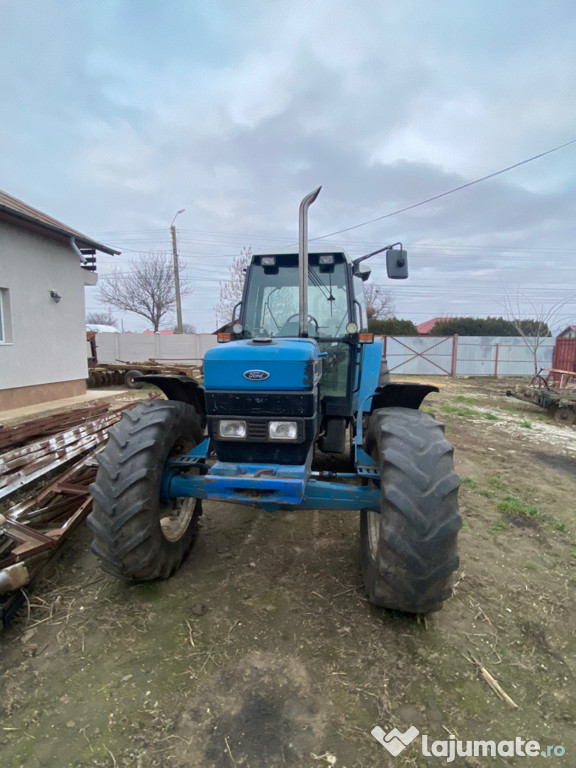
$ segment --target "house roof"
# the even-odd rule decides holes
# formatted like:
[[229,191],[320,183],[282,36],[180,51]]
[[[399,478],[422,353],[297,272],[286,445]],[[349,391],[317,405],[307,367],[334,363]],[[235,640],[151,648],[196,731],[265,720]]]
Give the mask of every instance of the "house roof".
[[28,205],[22,201],[0,190],[0,220],[8,221],[13,224],[17,224],[31,230],[60,239],[64,238],[68,240],[73,237],[78,248],[91,248],[112,255],[121,253],[93,240],[85,235],[42,212]]
[[419,335],[425,335],[429,333],[433,328],[437,322],[444,322],[453,319],[446,317],[435,317],[420,324],[416,326]]

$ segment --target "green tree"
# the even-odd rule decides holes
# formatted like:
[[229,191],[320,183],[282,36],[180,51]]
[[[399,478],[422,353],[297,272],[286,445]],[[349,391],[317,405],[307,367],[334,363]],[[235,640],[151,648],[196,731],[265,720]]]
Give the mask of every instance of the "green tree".
[[517,336],[519,335],[513,323],[501,317],[496,318],[492,317],[485,318],[459,317],[437,322],[431,331],[429,335],[438,336],[448,336],[456,334],[464,336]]
[[411,320],[405,320],[393,317],[384,320],[380,320],[372,318],[368,320],[368,330],[376,335],[389,336],[418,336],[417,328]]
[[532,319],[507,320],[501,317],[476,318],[468,317],[461,317],[437,322],[429,334],[433,336],[448,336],[456,334],[463,336],[537,337],[542,338],[552,336],[550,330],[546,322]]

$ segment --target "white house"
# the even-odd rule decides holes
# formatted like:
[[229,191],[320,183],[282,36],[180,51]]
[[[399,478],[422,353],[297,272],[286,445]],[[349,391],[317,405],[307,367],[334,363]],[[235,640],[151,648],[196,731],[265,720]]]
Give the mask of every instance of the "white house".
[[90,262],[94,257],[81,251],[98,251],[112,255],[118,253],[0,190],[0,410],[7,409],[84,394],[87,371],[84,286],[97,284],[97,277]]

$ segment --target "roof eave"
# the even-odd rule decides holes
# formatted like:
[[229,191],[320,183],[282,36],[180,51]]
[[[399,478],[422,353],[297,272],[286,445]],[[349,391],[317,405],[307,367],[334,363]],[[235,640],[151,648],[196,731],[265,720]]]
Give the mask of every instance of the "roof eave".
[[110,255],[118,255],[122,252],[110,248],[72,230],[60,227],[44,222],[4,205],[0,204],[0,213],[9,219],[16,219],[27,224],[29,229],[39,231],[45,234],[48,232],[64,237],[68,242],[72,236],[80,248],[91,248]]

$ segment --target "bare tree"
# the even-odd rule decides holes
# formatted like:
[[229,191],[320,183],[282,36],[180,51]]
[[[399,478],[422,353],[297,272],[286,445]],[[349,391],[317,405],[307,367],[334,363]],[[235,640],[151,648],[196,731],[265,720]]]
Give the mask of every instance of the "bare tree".
[[230,268],[230,276],[228,280],[220,283],[220,297],[215,309],[219,326],[231,322],[234,307],[241,301],[245,275],[245,271],[251,260],[252,256],[252,251],[251,247],[246,247],[241,250],[240,255],[233,258],[233,262]]
[[[114,270],[113,275],[100,278],[97,297],[100,302],[124,311],[133,313],[145,318],[152,324],[154,332],[158,331],[164,319],[170,316],[175,306],[175,292],[173,262],[172,257],[160,252],[152,252],[142,255],[139,261],[133,262],[130,271]],[[180,277],[180,290],[181,296],[189,295],[192,291],[189,280]],[[180,276],[184,270],[180,268]]]
[[86,314],[86,325],[106,325],[118,328],[118,322],[112,314],[109,308],[105,311],[97,312],[91,312]]
[[[195,326],[189,323],[183,322],[182,325],[182,333],[185,334],[196,334],[197,331]],[[177,326],[173,326],[173,330],[176,334],[177,331]]]
[[366,302],[367,316],[369,320],[385,320],[394,316],[395,312],[395,308],[390,291],[382,286],[371,284],[364,284],[364,293]]
[[[552,336],[551,328],[562,321],[561,312],[568,303],[574,300],[573,296],[548,306],[534,302],[528,297],[517,291],[515,295],[505,292],[505,306],[507,315],[525,344],[531,353],[534,367],[534,375],[538,374],[539,367],[538,357],[543,340]],[[529,319],[522,319],[521,305],[530,306],[533,317]]]

